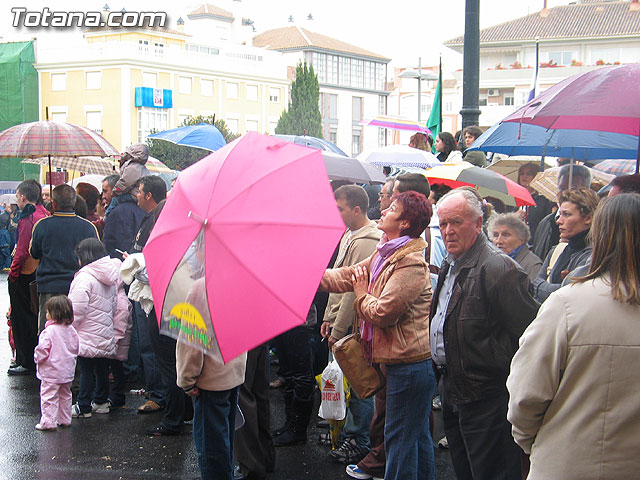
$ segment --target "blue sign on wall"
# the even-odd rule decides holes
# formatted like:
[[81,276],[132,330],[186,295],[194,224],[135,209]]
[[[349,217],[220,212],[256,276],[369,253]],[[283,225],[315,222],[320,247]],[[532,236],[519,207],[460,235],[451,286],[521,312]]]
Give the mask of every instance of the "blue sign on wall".
[[172,90],[166,89],[157,89],[146,87],[135,87],[135,107],[169,108],[172,108]]

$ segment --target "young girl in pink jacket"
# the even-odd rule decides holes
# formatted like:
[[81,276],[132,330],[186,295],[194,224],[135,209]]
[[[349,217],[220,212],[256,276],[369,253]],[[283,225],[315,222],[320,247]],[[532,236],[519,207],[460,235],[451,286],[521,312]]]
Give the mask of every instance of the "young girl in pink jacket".
[[53,297],[46,302],[46,321],[45,329],[40,333],[38,345],[34,353],[34,360],[37,366],[37,376],[41,381],[40,393],[41,399],[41,421],[34,427],[38,430],[56,430],[58,425],[64,427],[70,425],[72,400],[71,385],[74,378],[77,357],[79,349],[79,338],[72,324],[74,318],[72,304],[64,294]]

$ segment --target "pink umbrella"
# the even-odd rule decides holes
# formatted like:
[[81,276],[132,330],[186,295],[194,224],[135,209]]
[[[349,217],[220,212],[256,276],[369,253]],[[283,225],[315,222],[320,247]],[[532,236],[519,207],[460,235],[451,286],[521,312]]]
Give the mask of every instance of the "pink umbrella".
[[[155,305],[163,332],[200,348],[213,356],[220,352],[225,362],[283,332],[303,323],[323,273],[344,229],[329,183],[321,152],[270,137],[250,132],[181,172],[144,250]],[[193,290],[202,284],[193,280],[203,274],[208,311],[199,311],[186,300],[195,296]]]

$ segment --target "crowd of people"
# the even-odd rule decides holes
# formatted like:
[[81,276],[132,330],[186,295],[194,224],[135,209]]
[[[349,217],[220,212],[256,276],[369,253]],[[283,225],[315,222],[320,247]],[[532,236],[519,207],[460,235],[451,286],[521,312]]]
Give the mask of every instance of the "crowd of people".
[[[169,193],[164,180],[146,171],[147,146],[135,143],[123,154],[121,174],[104,177],[101,192],[87,184],[56,186],[48,199],[39,183],[28,179],[17,187],[15,212],[15,246],[9,269],[10,320],[16,353],[8,375],[36,375],[40,381],[41,417],[35,429],[49,431],[125,407],[127,385],[142,383],[146,397],[139,414],[162,413],[158,424],[145,432],[152,436],[180,435],[190,420],[202,479],[264,479],[275,467],[276,449],[305,443],[318,400],[315,377],[333,357],[332,348],[350,333],[358,333],[363,358],[382,372],[385,382],[375,394],[364,399],[351,388],[346,422],[328,458],[345,465],[347,476],[358,479],[436,479],[432,407],[441,410],[446,437],[437,443],[448,447],[458,480],[575,478],[599,472],[598,478],[631,478],[635,473],[638,383],[629,367],[638,357],[640,341],[632,323],[640,318],[640,176],[617,176],[606,199],[591,189],[591,171],[582,165],[565,165],[558,171],[558,202],[544,201],[529,185],[539,165],[525,162],[518,172],[518,183],[531,191],[537,205],[524,208],[495,208],[472,187],[450,188],[415,172],[389,177],[376,196],[357,184],[333,185],[336,204],[346,228],[307,315],[306,322],[226,363],[160,332],[142,252]],[[284,405],[284,424],[270,428],[270,359],[278,358]],[[451,133],[441,132],[434,141],[440,161],[460,161],[463,155]],[[192,278],[186,301],[207,313],[204,278]],[[471,126],[459,135],[467,147],[482,133]],[[484,168],[487,157],[467,152],[464,159]],[[415,148],[430,148],[429,136],[411,138]],[[329,433],[319,441],[331,444]]]

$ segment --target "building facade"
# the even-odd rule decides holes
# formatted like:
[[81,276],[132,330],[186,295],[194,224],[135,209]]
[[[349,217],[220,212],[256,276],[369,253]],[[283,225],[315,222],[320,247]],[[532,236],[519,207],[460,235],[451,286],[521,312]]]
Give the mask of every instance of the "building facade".
[[[484,127],[489,127],[526,103],[532,86],[532,80],[536,59],[536,40],[539,45],[539,86],[538,93],[570,76],[601,67],[599,66],[640,62],[640,5],[638,1],[578,0],[570,4],[547,9],[507,22],[481,30],[480,37],[480,125]],[[460,109],[462,102],[462,70],[453,73],[457,84],[448,88],[451,94],[458,92]],[[443,42],[446,46],[462,54],[464,41],[462,36]]]
[[334,143],[346,153],[355,156],[365,149],[384,145],[384,130],[361,125],[364,120],[385,113],[388,93],[386,89],[387,65],[390,59],[374,53],[298,26],[291,26],[267,31],[254,37],[252,45],[282,52],[291,68],[302,60],[312,65],[317,76],[320,88],[320,110],[322,117],[324,138]]

